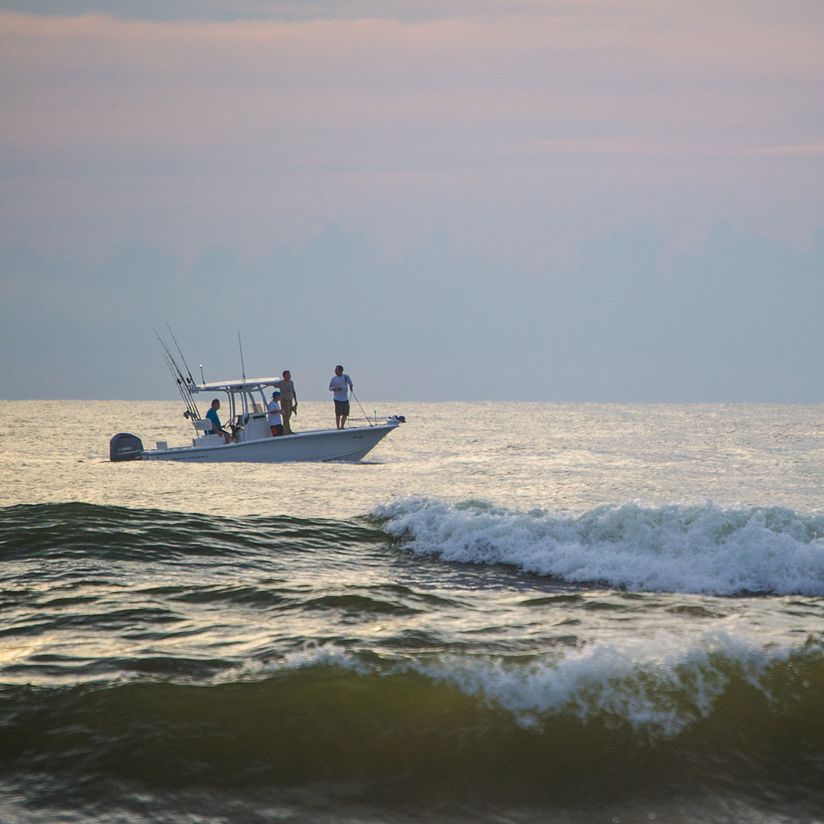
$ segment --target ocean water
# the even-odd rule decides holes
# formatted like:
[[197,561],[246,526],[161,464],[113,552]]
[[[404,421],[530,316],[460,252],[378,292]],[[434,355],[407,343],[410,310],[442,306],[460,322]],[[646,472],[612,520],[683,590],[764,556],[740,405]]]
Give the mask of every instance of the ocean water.
[[[546,404],[378,404],[378,411],[409,419],[359,465],[108,463],[108,438],[119,430],[180,444],[190,437],[179,402],[0,402],[0,822],[241,822],[606,822],[824,822],[824,406],[627,406]],[[302,403],[297,428],[330,424],[331,403]]]

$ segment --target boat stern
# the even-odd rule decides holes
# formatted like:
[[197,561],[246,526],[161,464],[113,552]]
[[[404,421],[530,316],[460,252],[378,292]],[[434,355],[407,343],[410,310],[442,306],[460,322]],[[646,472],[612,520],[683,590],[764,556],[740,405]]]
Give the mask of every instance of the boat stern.
[[142,457],[144,450],[143,444],[140,438],[130,433],[116,433],[110,440],[110,461],[115,462],[134,460],[140,459]]

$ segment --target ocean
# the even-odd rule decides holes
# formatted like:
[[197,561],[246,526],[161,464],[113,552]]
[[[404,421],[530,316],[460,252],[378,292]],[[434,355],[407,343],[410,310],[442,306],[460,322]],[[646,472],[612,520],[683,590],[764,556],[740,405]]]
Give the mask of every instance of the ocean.
[[[119,430],[178,445],[191,437],[180,402],[1,402],[0,423],[0,822],[236,823],[577,822],[634,822],[824,822],[824,406],[441,403],[376,404],[379,412],[408,418],[361,463],[264,465],[108,462],[108,439]],[[331,402],[301,403],[295,429],[333,424]]]

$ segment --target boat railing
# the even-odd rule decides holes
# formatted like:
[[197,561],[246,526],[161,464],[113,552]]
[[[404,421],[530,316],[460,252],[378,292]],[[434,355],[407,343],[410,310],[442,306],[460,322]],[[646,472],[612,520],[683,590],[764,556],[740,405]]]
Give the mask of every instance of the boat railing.
[[377,417],[373,418],[366,416],[368,417],[347,417],[347,424],[352,425],[367,425],[372,426],[376,425],[378,421]]
[[366,424],[370,426],[374,426],[395,421],[399,423],[405,423],[406,421],[405,416],[399,415],[379,416],[376,412],[373,417],[347,417],[347,424],[354,424],[359,425]]

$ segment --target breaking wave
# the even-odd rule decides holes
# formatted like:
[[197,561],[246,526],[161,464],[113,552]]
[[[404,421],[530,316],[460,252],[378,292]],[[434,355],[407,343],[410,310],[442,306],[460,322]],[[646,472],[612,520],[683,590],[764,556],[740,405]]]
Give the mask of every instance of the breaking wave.
[[[503,800],[510,794],[557,794],[567,784],[581,786],[593,780],[593,763],[636,772],[654,750],[657,778],[675,782],[689,772],[696,783],[712,782],[715,759],[724,758],[725,780],[752,780],[753,771],[769,777],[789,755],[784,744],[793,736],[792,760],[802,785],[816,780],[824,708],[820,684],[824,682],[824,653],[819,642],[810,641],[798,648],[771,651],[719,634],[679,650],[675,639],[626,645],[595,644],[572,655],[526,661],[440,657],[389,661],[329,645],[306,649],[253,672],[234,671],[208,683],[152,682],[107,682],[56,689],[9,685],[1,690],[0,766],[12,773],[47,771],[55,775],[157,782],[165,786],[293,784],[322,780],[367,783],[390,793],[402,775],[404,785],[427,784],[433,793],[451,794],[457,769],[470,796],[480,793]],[[496,786],[484,786],[490,768],[496,776]]]
[[671,505],[648,509],[634,504],[600,507],[579,516],[562,516],[540,510],[524,512],[473,502],[456,505],[433,499],[411,498],[381,506],[373,514],[382,521],[383,529],[412,552],[464,564],[505,564],[532,574],[550,576],[573,584],[600,583],[633,590],[728,595],[744,593],[824,595],[824,515],[804,515],[782,506],[723,509],[711,503],[698,506]]

